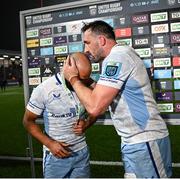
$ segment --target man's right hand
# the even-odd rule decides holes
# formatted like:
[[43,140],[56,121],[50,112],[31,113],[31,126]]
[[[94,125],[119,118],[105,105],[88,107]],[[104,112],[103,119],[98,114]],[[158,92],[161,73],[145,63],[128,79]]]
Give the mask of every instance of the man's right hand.
[[70,80],[74,77],[78,77],[79,75],[78,70],[76,66],[75,60],[72,58],[69,57],[71,56],[68,56],[64,64],[63,68],[63,72],[64,76],[66,79],[67,80],[70,82]]
[[55,157],[60,158],[65,158],[70,156],[71,154],[70,150],[68,148],[70,145],[63,142],[54,141],[52,140],[48,146],[48,147],[50,151]]

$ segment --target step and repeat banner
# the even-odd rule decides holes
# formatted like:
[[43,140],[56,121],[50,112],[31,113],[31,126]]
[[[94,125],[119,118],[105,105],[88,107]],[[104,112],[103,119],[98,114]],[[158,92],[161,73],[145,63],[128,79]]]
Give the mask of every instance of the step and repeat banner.
[[[62,69],[63,64],[68,54],[79,51],[83,52],[83,46],[81,30],[83,23],[89,22],[100,19],[110,24],[114,29],[118,44],[132,46],[140,56],[144,63],[148,72],[151,81],[154,97],[157,101],[158,107],[163,117],[172,124],[180,123],[180,0],[145,0],[97,1],[86,1],[80,1],[24,11],[20,11],[21,37],[25,90],[25,95],[26,103],[34,87]],[[100,70],[99,64],[92,64],[92,78],[98,81]],[[105,116],[107,124],[110,117],[107,111]],[[104,115],[100,120],[104,121]]]

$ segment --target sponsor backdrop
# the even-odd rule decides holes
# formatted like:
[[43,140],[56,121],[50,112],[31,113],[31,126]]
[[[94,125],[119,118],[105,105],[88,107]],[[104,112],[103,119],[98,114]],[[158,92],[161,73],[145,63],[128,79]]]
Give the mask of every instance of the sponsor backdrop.
[[[118,1],[114,0],[110,1],[87,1],[83,3],[79,1],[53,6],[25,11],[20,12],[22,45],[23,66],[24,70],[26,103],[33,88],[61,69],[68,54],[79,51],[83,52],[83,46],[81,28],[84,23],[100,19],[110,24],[115,30],[117,42],[123,46],[126,45],[133,47],[142,59],[147,69],[152,86],[154,97],[158,103],[158,107],[163,117],[169,119],[180,119],[180,0],[124,0]],[[98,81],[100,69],[99,64],[93,63],[92,78]]]

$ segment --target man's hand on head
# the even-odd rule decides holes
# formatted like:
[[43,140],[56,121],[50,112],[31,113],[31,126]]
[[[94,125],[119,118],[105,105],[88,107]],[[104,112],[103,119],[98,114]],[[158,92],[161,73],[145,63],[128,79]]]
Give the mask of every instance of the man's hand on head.
[[69,56],[68,56],[64,64],[63,68],[63,72],[64,76],[66,79],[67,80],[70,82],[73,77],[77,77],[78,79],[79,73],[74,59]]

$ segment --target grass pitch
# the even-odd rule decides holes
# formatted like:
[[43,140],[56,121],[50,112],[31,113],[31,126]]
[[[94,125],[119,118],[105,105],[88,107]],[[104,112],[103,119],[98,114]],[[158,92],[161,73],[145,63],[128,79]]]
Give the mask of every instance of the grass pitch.
[[[1,133],[0,138],[0,156],[11,156],[26,157],[27,153],[28,141],[27,134],[22,124],[22,120],[24,112],[24,104],[23,87],[8,87],[5,92],[0,92],[0,123],[1,121],[0,130]],[[94,125],[86,132],[87,140],[90,149],[91,159],[93,161],[121,161],[120,148],[120,137],[116,133],[113,126]],[[30,178],[31,174],[30,161],[0,160],[0,161],[0,178]],[[122,178],[124,171],[122,166],[111,166],[95,165],[91,165],[92,178]],[[180,126],[172,126],[168,126],[169,129],[172,147],[172,151],[173,163],[180,163]],[[42,157],[42,146],[34,139],[32,139],[33,143],[34,157]],[[41,162],[35,162],[36,177],[40,178],[43,177],[42,172],[42,166]],[[173,170],[173,178],[180,178],[180,168],[174,167]]]

